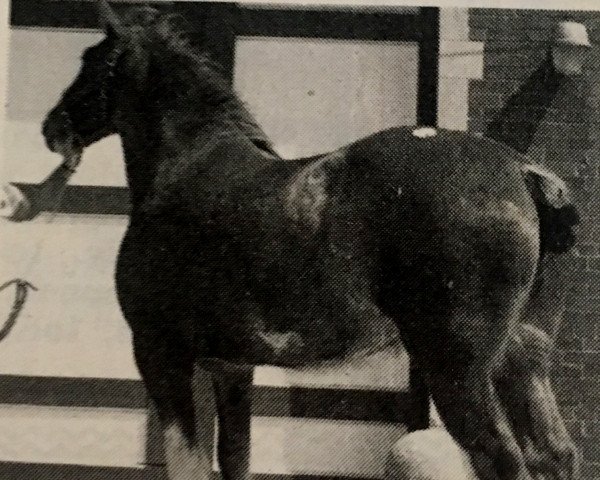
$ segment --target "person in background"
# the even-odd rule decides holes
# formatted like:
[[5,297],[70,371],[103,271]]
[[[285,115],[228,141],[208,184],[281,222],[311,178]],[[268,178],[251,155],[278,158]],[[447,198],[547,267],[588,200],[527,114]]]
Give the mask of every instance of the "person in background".
[[542,121],[561,88],[574,77],[582,74],[584,61],[591,47],[585,26],[575,22],[562,22],[557,25],[553,40],[548,47],[545,59],[514,94],[506,101],[503,107],[489,123],[483,135],[505,144],[521,153],[526,154]]

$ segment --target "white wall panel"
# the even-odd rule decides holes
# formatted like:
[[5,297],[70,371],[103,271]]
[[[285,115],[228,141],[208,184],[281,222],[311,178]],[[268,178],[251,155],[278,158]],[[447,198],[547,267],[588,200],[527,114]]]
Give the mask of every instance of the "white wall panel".
[[330,150],[382,129],[398,125],[410,125],[416,122],[417,66],[418,48],[416,44],[405,42],[369,42],[365,41],[242,37],[236,42],[235,71],[235,87],[283,156],[290,157],[308,155]]

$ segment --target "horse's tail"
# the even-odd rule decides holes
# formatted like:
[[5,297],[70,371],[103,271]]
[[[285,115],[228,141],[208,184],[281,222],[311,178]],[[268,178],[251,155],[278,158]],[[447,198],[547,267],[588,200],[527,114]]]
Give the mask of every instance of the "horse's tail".
[[554,173],[538,165],[526,164],[522,166],[522,170],[526,184],[535,203],[540,222],[540,250],[542,255],[547,252],[558,253],[565,253],[575,244],[576,238],[574,228],[579,222],[580,218],[578,211],[571,198],[569,190],[565,182]]

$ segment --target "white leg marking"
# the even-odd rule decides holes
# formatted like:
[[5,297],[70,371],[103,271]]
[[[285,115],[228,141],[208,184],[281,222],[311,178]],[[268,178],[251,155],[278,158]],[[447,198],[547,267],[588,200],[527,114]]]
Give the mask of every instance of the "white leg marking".
[[201,445],[190,446],[183,434],[180,428],[176,423],[166,428],[164,432],[164,442],[168,474],[169,480],[210,480],[212,477],[212,451],[207,446]]

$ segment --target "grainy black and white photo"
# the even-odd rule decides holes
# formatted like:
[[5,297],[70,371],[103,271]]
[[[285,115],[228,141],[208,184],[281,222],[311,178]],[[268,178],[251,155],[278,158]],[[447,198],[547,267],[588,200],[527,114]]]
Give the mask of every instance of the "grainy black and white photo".
[[590,5],[480,0],[467,3],[333,0],[216,2],[200,0],[0,0],[8,12],[3,25],[0,169],[0,480],[597,480],[600,475],[600,10]]

